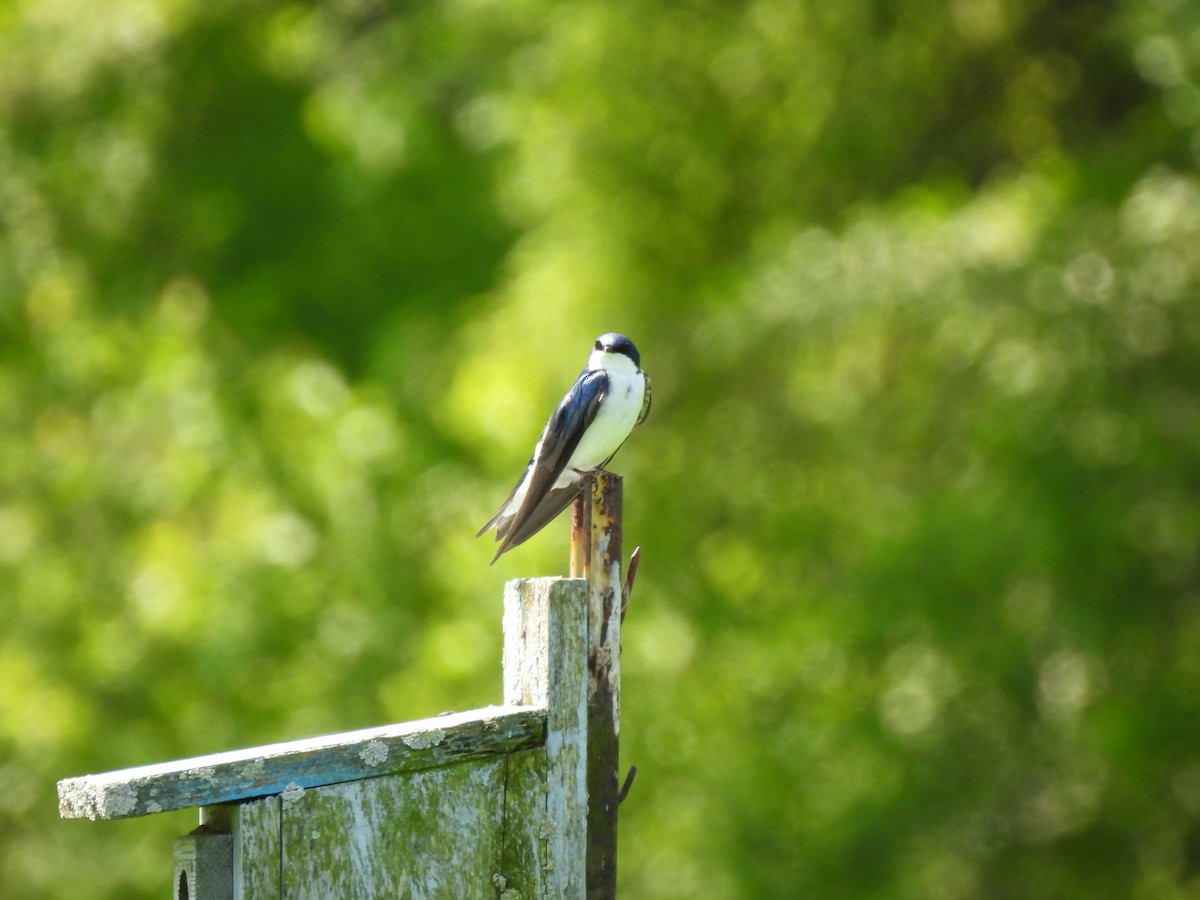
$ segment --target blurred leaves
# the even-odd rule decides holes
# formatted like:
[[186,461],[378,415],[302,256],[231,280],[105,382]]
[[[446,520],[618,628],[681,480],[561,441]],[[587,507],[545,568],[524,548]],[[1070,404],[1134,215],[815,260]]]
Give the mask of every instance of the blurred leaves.
[[0,841],[0,896],[153,896],[164,890],[171,838],[193,824],[176,814],[121,824],[57,822],[56,778],[493,703],[499,698],[499,595],[505,577],[563,571],[566,529],[555,528],[496,564],[471,536],[504,496],[595,334],[618,328],[636,339],[656,388],[654,414],[616,461],[627,480],[627,535],[646,557],[627,623],[623,741],[642,774],[622,813],[622,895],[654,897],[1192,896],[1200,879],[1200,396],[1200,23],[1188,3],[1004,0],[880,3],[447,2],[392,9],[368,0],[320,4],[122,2],[99,8],[39,0],[0,11],[0,485]]

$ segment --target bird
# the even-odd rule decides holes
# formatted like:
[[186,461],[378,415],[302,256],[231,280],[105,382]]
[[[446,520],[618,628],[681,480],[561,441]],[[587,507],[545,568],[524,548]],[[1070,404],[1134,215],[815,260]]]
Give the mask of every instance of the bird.
[[595,339],[587,364],[549,418],[525,470],[505,502],[477,534],[477,538],[495,527],[495,540],[501,544],[491,562],[537,533],[558,515],[584,490],[593,471],[601,469],[609,462],[633,430],[647,418],[651,404],[651,380],[640,367],[640,355],[634,343],[624,335],[612,331]]

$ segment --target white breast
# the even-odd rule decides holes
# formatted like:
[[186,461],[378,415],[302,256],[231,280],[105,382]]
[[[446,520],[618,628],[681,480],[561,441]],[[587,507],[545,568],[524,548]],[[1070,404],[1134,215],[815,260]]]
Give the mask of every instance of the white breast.
[[598,466],[614,454],[628,436],[636,423],[642,407],[645,387],[644,375],[639,371],[615,371],[611,367],[607,370],[609,388],[592,423],[585,433],[567,465],[572,468],[586,471]]

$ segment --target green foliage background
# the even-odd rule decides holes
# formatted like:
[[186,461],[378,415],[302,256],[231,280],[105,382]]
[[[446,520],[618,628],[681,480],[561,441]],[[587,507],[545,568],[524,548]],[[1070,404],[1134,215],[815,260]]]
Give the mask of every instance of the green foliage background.
[[626,481],[628,543],[643,545],[643,568],[625,632],[623,753],[641,772],[622,814],[621,887],[623,897],[1187,897],[1200,889],[1200,7],[1185,0],[907,0],[660,2],[629,0],[267,3],[260,0],[7,0],[0,12],[0,897],[156,897],[168,890],[171,838],[193,826],[191,813],[115,823],[59,822],[53,784],[62,777],[417,717],[499,701],[500,595],[505,578],[564,571],[566,527],[555,527],[489,569],[490,544],[471,537],[510,488],[540,427],[600,331],[622,330],[636,339],[655,386],[655,413],[617,459]]

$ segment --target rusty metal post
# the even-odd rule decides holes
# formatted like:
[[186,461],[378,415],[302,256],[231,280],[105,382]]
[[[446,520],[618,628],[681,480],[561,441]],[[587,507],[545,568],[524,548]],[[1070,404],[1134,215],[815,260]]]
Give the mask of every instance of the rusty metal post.
[[587,895],[590,900],[615,897],[616,886],[619,741],[622,518],[622,478],[601,470],[591,478],[590,491],[585,490],[575,502],[572,514],[571,576],[588,579],[589,625],[589,679],[587,784],[588,788]]
[[569,574],[570,578],[586,578],[590,562],[591,541],[590,537],[591,529],[590,515],[592,507],[589,486],[595,484],[592,478],[572,503],[571,512],[571,521]]

